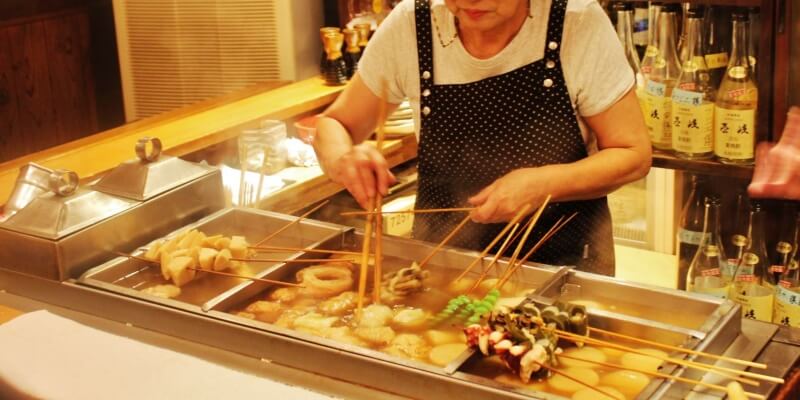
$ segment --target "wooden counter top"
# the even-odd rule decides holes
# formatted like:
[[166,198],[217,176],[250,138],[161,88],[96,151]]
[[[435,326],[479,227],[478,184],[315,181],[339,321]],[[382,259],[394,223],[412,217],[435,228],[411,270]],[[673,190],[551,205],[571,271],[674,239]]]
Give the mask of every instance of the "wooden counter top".
[[139,137],[148,136],[161,138],[166,154],[181,156],[236,137],[243,129],[257,126],[261,119],[287,119],[322,108],[334,100],[343,87],[325,86],[321,78],[316,77],[294,83],[268,83],[249,88],[223,97],[206,101],[177,110],[142,120],[0,164],[0,204],[5,203],[13,188],[20,167],[29,162],[35,162],[49,168],[62,168],[74,171],[82,178],[90,178],[108,170],[127,160],[134,158],[134,146]]

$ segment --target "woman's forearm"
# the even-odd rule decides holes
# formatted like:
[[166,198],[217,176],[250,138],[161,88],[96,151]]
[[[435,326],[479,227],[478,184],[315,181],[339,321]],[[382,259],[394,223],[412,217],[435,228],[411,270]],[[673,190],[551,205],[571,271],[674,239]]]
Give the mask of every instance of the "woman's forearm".
[[346,128],[337,120],[323,115],[317,120],[317,132],[313,142],[313,146],[317,155],[318,160],[323,171],[327,173],[330,169],[330,165],[352,149],[353,145],[352,139]]

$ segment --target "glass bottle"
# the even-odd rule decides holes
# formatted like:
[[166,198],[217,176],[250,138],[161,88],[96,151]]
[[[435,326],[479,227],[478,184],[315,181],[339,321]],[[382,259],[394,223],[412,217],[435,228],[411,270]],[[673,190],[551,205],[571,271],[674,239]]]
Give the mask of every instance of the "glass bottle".
[[704,205],[705,197],[704,191],[705,181],[696,175],[691,175],[691,190],[686,202],[682,208],[677,237],[678,255],[678,289],[682,290],[686,290],[686,279],[688,271],[693,259],[697,253],[703,234],[704,213],[705,209]]
[[324,49],[325,36],[330,33],[337,33],[342,31],[339,27],[321,27],[319,30],[320,40],[323,44],[323,48],[321,53],[320,64],[320,72],[323,74],[327,65],[327,52],[325,48]]
[[675,30],[677,17],[681,9],[679,4],[670,3],[663,6],[659,14],[658,25],[658,53],[656,57],[646,84],[645,96],[647,103],[646,123],[653,147],[659,150],[667,151],[672,149],[671,128],[671,95],[680,73],[680,68],[676,48],[676,34]]
[[690,159],[707,159],[713,157],[713,123],[715,88],[711,85],[710,78],[704,59],[703,31],[702,27],[703,21],[704,9],[703,5],[692,5],[687,13],[687,17],[684,23],[687,37],[686,39],[687,59],[683,61],[676,88],[672,91],[672,118],[673,127],[672,144],[676,154],[679,158]]
[[757,77],[758,66],[757,61],[758,51],[758,47],[760,36],[760,8],[756,7],[749,8],[750,30],[750,37],[748,49],[748,58],[753,72],[753,76]]
[[726,260],[721,236],[720,223],[720,199],[715,196],[706,197],[701,241],[696,254],[689,268],[687,276],[687,290],[695,292],[708,294],[726,299],[730,289],[730,280],[725,278],[721,272],[721,267]]
[[634,46],[633,19],[634,11],[633,4],[628,2],[617,2],[613,7],[616,12],[616,30],[624,51],[627,60],[635,75],[637,91],[637,95],[644,87],[644,82],[636,50]]
[[800,251],[798,251],[798,244],[800,244],[800,213],[798,213],[795,219],[795,231],[792,254],[787,264],[787,267],[776,290],[775,306],[773,322],[787,326],[800,327]]
[[774,293],[773,289],[766,285],[768,265],[764,235],[764,215],[759,201],[753,201],[750,209],[747,242],[747,247],[738,263],[731,288],[730,298],[742,305],[744,317],[768,322],[772,321],[772,316]]
[[[795,221],[790,218],[781,218],[779,225],[777,242],[773,251],[770,255],[771,262],[769,268],[768,274],[773,276],[773,284],[779,283],[783,279],[783,275],[786,271],[794,249],[794,239],[795,235],[793,230]],[[791,202],[783,202],[781,216],[794,215],[794,208]]]
[[748,47],[749,29],[747,12],[740,10],[733,13],[733,35],[731,57],[717,94],[715,113],[715,154],[721,162],[729,164],[752,164],[754,160],[754,148],[757,134],[756,119],[758,96],[758,91],[748,56]]
[[342,52],[342,47],[344,40],[344,35],[340,32],[328,32],[323,37],[323,41],[326,57],[322,66],[322,74],[326,84],[333,86],[346,84],[347,80],[347,67]]
[[648,43],[648,29],[649,23],[648,18],[649,8],[646,1],[637,1],[634,5],[634,19],[633,40],[637,53],[637,59],[641,60],[646,50]]
[[346,46],[344,57],[348,79],[352,78],[355,73],[358,69],[358,63],[361,57],[361,49],[358,44],[360,37],[359,33],[353,29],[344,29],[343,32]]
[[686,22],[687,22],[689,10],[692,5],[689,3],[683,3],[681,10],[681,18],[679,19],[680,33],[678,37],[677,48],[678,55],[681,66],[688,58],[688,46],[689,42]]
[[706,50],[705,59],[711,77],[712,85],[718,88],[725,73],[729,61],[730,37],[731,37],[729,28],[730,14],[729,8],[710,5],[707,8],[705,19],[707,22]]
[[658,35],[656,28],[658,24],[658,18],[662,6],[660,1],[651,1],[648,11],[648,20],[647,45],[644,56],[641,63],[641,69],[644,76],[647,80],[654,64],[659,51],[657,39]]

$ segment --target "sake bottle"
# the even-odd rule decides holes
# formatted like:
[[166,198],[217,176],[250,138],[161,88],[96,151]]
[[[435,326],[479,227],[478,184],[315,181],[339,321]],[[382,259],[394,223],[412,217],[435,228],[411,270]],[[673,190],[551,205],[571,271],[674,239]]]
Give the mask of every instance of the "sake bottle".
[[644,79],[642,74],[638,57],[634,44],[633,23],[634,8],[632,3],[626,2],[618,2],[613,6],[616,13],[616,31],[622,45],[627,60],[633,71],[635,77],[637,95],[644,89]]
[[705,60],[708,67],[712,83],[714,87],[718,87],[723,77],[729,61],[730,37],[729,20],[730,22],[730,9],[727,7],[723,7],[708,5],[705,20],[707,21],[706,40],[705,39],[706,49]]
[[633,39],[637,54],[637,59],[641,60],[649,43],[648,40],[648,27],[650,23],[648,19],[649,9],[648,2],[644,1],[638,1],[634,3],[634,22]]
[[676,19],[682,7],[678,4],[671,3],[663,6],[659,14],[658,23],[658,51],[649,76],[646,83],[645,96],[647,103],[646,123],[653,147],[658,150],[667,151],[672,149],[671,96],[680,72],[680,66],[676,49]]
[[705,192],[705,187],[706,181],[697,175],[691,175],[691,188],[688,198],[681,211],[677,236],[678,270],[678,289],[682,290],[686,290],[686,277],[691,264],[699,248],[703,234],[703,227]]
[[760,202],[753,201],[749,215],[749,221],[747,241],[747,247],[738,263],[731,288],[730,298],[742,305],[742,311],[745,318],[771,322],[772,316],[774,293],[773,289],[766,285],[764,280],[768,262],[766,257],[766,248],[764,240],[764,214],[761,208]]
[[[786,271],[794,249],[794,240],[795,236],[794,231],[794,219],[790,218],[781,218],[779,224],[777,242],[770,256],[771,263],[768,269],[768,273],[772,278],[771,282],[774,284],[779,283],[783,279],[782,276]],[[783,202],[781,216],[795,215],[794,208],[791,202]]]
[[687,279],[687,287],[689,291],[707,294],[723,298],[727,298],[730,288],[730,280],[723,277],[720,266],[726,261],[720,227],[720,199],[715,196],[708,196],[704,204],[705,210],[703,220],[703,231],[701,241],[696,254],[689,268]]
[[657,38],[658,34],[657,28],[659,15],[662,7],[661,2],[657,1],[651,1],[648,11],[648,19],[647,46],[641,64],[641,70],[645,79],[648,79],[659,51]]
[[686,32],[686,59],[682,64],[676,87],[672,93],[672,144],[677,157],[687,159],[707,159],[713,157],[713,124],[715,89],[710,82],[710,76],[704,60],[703,29],[704,6],[700,5],[692,5],[687,12],[687,17],[684,25]]
[[800,251],[798,251],[798,244],[800,244],[800,213],[798,213],[795,219],[795,235],[792,253],[776,290],[774,317],[772,322],[787,326],[800,327]]
[[733,13],[733,35],[731,57],[725,74],[718,90],[716,101],[714,129],[715,143],[714,150],[715,154],[721,162],[729,164],[752,164],[754,160],[754,150],[757,134],[756,119],[758,92],[748,54],[749,25],[747,12],[740,10]]

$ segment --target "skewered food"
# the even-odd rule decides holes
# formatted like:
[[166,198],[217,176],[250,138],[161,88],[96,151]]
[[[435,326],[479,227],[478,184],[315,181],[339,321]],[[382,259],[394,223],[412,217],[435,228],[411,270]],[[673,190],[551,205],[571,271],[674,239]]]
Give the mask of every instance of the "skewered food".
[[154,241],[149,245],[144,257],[150,260],[159,262],[161,266],[161,272],[164,279],[172,281],[174,285],[180,287],[190,282],[198,276],[195,269],[221,271],[238,268],[242,266],[231,258],[247,258],[248,244],[243,236],[224,237],[220,235],[207,236],[202,232],[193,229],[179,234],[171,238]]
[[339,294],[352,288],[354,281],[350,269],[335,266],[319,265],[303,268],[297,274],[297,281],[306,287],[301,290],[303,294],[316,298],[325,298]]

